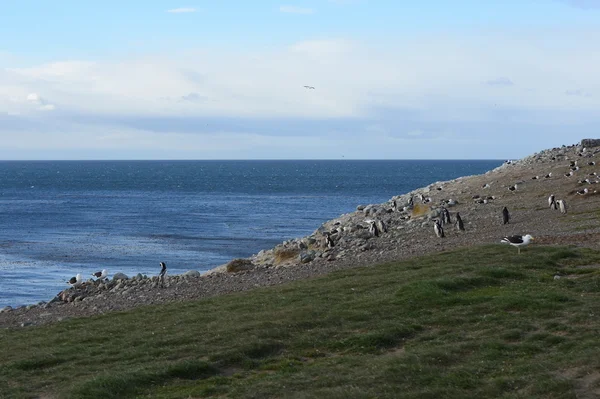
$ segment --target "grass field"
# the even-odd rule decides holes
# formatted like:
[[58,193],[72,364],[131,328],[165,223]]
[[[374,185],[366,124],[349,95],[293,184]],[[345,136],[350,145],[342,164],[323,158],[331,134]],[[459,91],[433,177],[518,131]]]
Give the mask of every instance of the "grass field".
[[69,320],[55,325],[0,331],[0,397],[85,398],[198,398],[202,397],[279,398],[600,398],[600,253],[584,249],[530,246],[519,255],[513,247],[494,245],[438,254],[406,261],[334,273],[326,277],[200,301],[149,307],[91,318]]

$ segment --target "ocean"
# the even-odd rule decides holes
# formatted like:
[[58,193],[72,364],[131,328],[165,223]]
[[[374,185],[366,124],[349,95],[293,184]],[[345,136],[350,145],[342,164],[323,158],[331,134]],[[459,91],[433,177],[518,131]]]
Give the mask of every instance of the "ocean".
[[223,264],[236,257],[247,257],[289,239],[309,235],[326,221],[356,210],[356,206],[386,202],[392,197],[432,183],[485,172],[503,164],[501,160],[393,160],[387,161],[327,160],[273,161],[0,161],[0,308],[48,301],[67,286],[66,280],[80,272],[87,280],[93,272],[106,268],[111,276],[115,273],[158,275],[160,261],[166,262],[170,275],[194,269],[202,272]]

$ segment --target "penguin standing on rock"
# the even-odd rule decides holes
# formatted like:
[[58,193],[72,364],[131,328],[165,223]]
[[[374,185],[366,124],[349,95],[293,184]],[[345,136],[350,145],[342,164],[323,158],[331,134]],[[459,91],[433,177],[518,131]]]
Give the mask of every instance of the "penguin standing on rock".
[[368,221],[369,225],[369,233],[370,233],[372,237],[378,237],[379,235],[379,230],[377,226],[376,221],[372,220],[370,220]]
[[505,206],[502,210],[503,224],[508,224],[510,219],[510,215],[508,210]]
[[325,238],[325,241],[327,248],[333,248],[335,244],[332,238],[331,239],[331,235],[329,232],[325,232],[324,234]]
[[166,264],[164,262],[160,262],[161,270],[159,273],[158,277],[160,282],[161,287],[164,287],[164,281],[166,276],[167,270]]

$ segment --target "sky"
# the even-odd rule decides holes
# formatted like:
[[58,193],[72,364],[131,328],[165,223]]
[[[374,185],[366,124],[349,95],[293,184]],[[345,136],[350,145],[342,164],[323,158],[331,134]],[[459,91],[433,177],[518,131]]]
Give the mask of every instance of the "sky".
[[600,0],[388,0],[234,0],[127,0],[1,0],[0,11],[0,160],[119,159],[517,159],[547,148],[577,143],[584,138],[600,138]]

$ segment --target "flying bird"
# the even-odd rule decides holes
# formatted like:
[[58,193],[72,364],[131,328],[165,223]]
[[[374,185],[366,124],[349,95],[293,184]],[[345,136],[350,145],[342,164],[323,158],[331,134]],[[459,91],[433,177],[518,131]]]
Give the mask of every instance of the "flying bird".
[[314,90],[315,88],[314,86],[304,85],[303,87],[307,89],[311,89]]
[[513,246],[517,247],[519,255],[520,253],[520,247],[529,245],[532,240],[533,242],[534,238],[530,235],[528,234],[524,236],[518,235],[508,236],[504,237],[501,241],[501,243],[507,243]]

